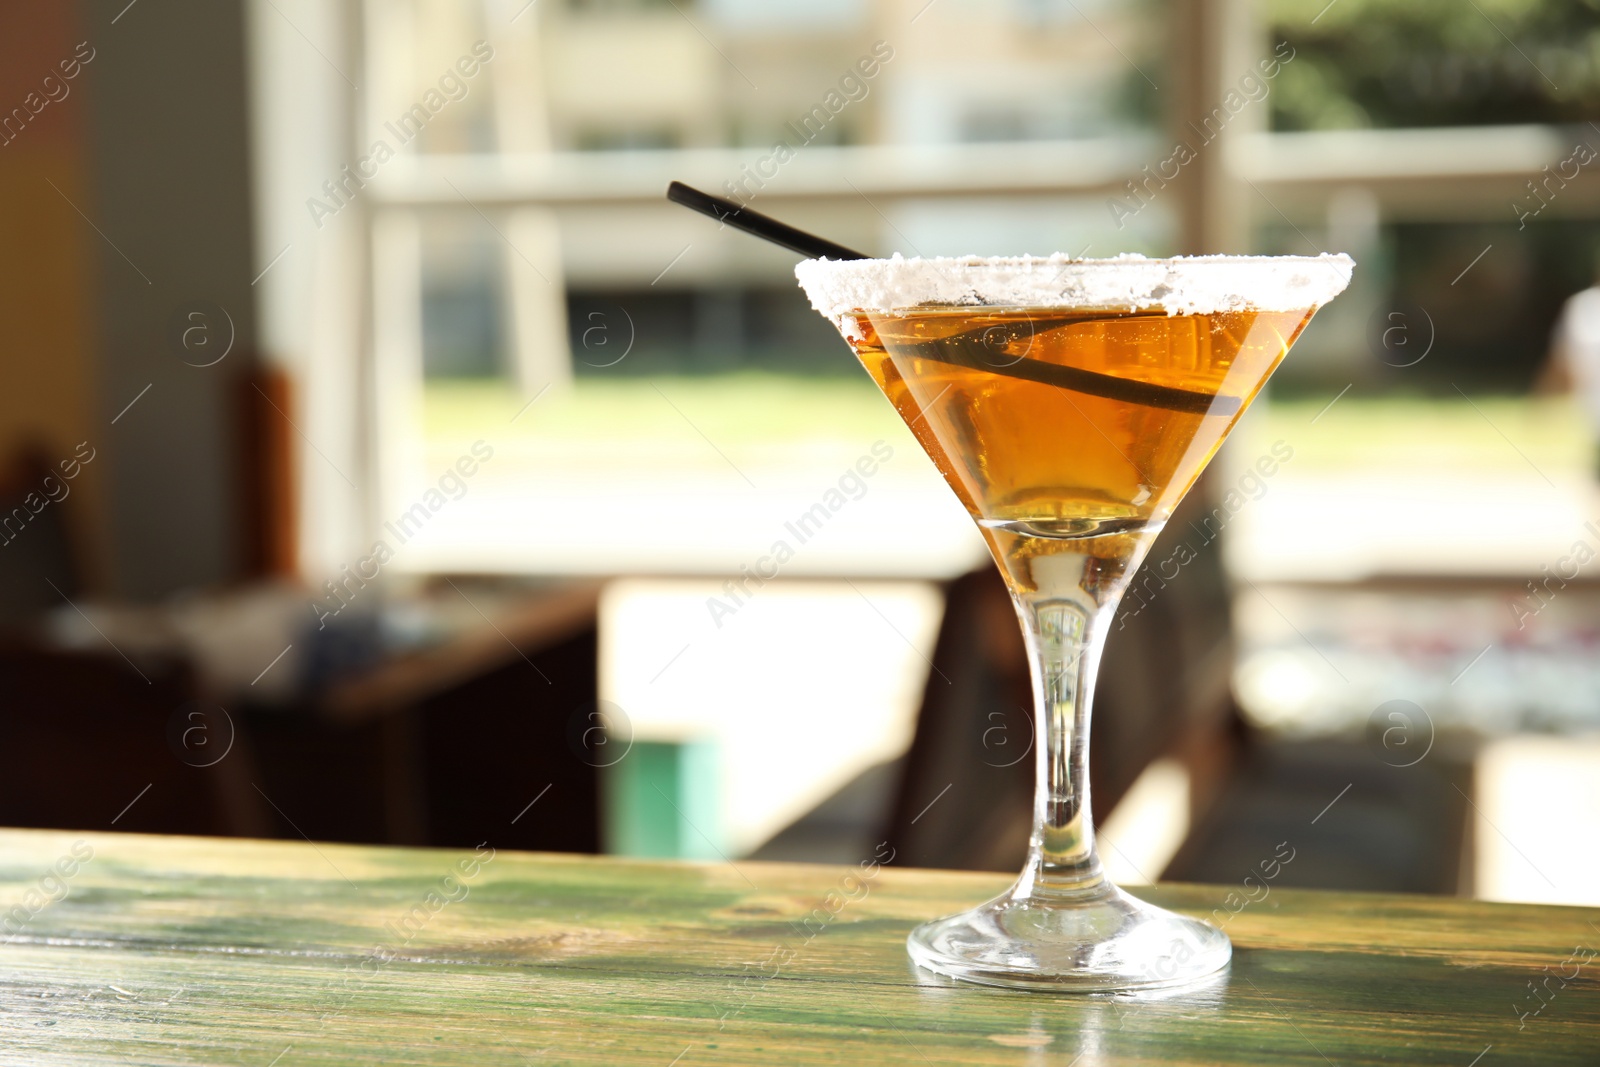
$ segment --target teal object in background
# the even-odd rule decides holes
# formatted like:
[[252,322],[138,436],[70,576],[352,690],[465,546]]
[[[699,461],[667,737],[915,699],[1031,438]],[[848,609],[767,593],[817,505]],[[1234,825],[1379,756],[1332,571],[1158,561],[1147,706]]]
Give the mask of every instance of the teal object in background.
[[678,742],[635,740],[625,757],[602,771],[604,846],[609,854],[643,858],[726,859],[727,851],[720,813],[718,750],[715,741],[701,739]]

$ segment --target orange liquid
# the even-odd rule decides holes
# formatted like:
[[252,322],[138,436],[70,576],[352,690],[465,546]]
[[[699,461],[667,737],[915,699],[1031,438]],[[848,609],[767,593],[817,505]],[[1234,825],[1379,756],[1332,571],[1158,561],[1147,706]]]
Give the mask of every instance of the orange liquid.
[[[1034,592],[1046,583],[1037,571],[1039,558],[1068,553],[1097,558],[1108,582],[1122,576],[1192,484],[1313,314],[1313,308],[1290,313],[1246,311],[1201,315],[996,309],[934,309],[856,315],[854,350],[979,525],[1015,592]],[[1062,367],[1069,384],[1018,377],[1017,371],[1057,378]]]

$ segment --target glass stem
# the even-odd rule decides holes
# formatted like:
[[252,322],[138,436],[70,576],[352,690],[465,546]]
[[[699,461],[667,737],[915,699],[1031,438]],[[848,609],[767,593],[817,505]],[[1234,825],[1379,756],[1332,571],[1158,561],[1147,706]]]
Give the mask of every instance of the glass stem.
[[1072,580],[1044,583],[1034,592],[1016,594],[1015,601],[1030,658],[1036,710],[1036,782],[1033,830],[1028,861],[1015,891],[1020,895],[1096,897],[1108,890],[1095,847],[1088,772],[1091,709],[1094,684],[1109,625],[1133,566],[1106,567],[1092,556],[1056,555],[1059,570],[1077,571]]

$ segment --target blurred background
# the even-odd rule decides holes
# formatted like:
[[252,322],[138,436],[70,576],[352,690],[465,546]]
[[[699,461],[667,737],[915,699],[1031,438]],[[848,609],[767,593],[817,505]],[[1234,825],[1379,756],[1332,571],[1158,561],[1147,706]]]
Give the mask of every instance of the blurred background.
[[[1025,663],[1010,606],[967,518],[895,415],[792,281],[793,256],[665,203],[665,183],[678,178],[875,254],[1349,252],[1359,264],[1351,289],[1319,317],[1151,554],[1107,651],[1094,725],[1094,795],[1115,877],[1231,882],[1292,849],[1276,884],[1600,904],[1593,839],[1600,830],[1599,295],[1581,298],[1600,266],[1600,4],[1587,0],[1257,2],[1196,0],[73,0],[0,14],[0,318],[7,344],[0,401],[1,824],[854,863],[888,840],[902,864],[1015,870],[1026,846],[1033,758]],[[802,532],[792,524],[821,502],[830,518]]]

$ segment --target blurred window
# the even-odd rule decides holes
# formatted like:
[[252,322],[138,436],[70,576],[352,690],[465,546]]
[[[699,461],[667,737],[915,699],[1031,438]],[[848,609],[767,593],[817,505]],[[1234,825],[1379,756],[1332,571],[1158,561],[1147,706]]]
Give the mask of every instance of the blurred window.
[[[277,35],[259,67],[263,245],[283,260],[260,280],[267,349],[305,357],[303,510],[308,569],[332,573],[426,500],[443,499],[390,564],[394,569],[729,576],[751,569],[799,517],[881,444],[891,455],[784,567],[783,576],[928,578],[979,564],[982,544],[918,446],[794,285],[792,256],[663,202],[665,182],[678,177],[877,255],[1346,250],[1361,268],[1274,381],[1276,419],[1290,418],[1299,460],[1229,533],[1256,582],[1492,567],[1535,570],[1567,549],[1592,460],[1586,426],[1543,407],[1481,397],[1533,382],[1562,301],[1596,280],[1600,209],[1600,31],[1591,0],[1447,0],[1211,1],[996,0],[270,0],[253,12],[258,38]],[[1536,693],[1503,728],[1592,718],[1588,629],[1476,661],[1483,681],[1440,704],[1440,718],[1476,716],[1485,694]],[[1241,696],[1259,722],[1291,733],[1359,727],[1370,700],[1330,701],[1308,673],[1329,665],[1245,611]],[[381,138],[396,152],[305,241],[305,197]],[[1416,661],[1364,657],[1377,690],[1417,676]],[[1457,641],[1425,643],[1426,677],[1480,652]],[[1351,413],[1363,392],[1411,396],[1395,409]],[[1473,462],[1470,471],[1442,470],[1440,455]],[[1516,521],[1483,522],[1485,500]],[[1313,722],[1313,704],[1341,721]]]
[[1117,144],[1131,161],[1152,132],[1146,75],[1162,63],[1145,6],[1025,0],[999,5],[895,0],[570,0],[563,4],[394,0],[368,5],[364,64],[376,89],[364,102],[378,135],[405,116],[479,40],[494,50],[370,188],[380,395],[380,519],[403,512],[480,438],[495,451],[462,500],[439,512],[396,564],[407,569],[738,573],[880,440],[895,458],[785,573],[935,576],[961,571],[981,557],[979,542],[928,462],[827,323],[808,306],[791,276],[794,257],[666,204],[660,193],[676,176],[878,253],[945,254],[971,249],[1045,253],[1091,242],[1162,252],[1171,239],[1166,204],[1121,234],[1101,204],[1105,167],[1065,167],[1055,185],[1011,179],[1010,145],[1031,152],[1035,171],[1057,158],[1092,161]]
[[[1600,144],[1594,53],[1600,38],[1586,4],[1497,0],[1467,6],[1347,0],[1321,5],[1135,0],[675,0],[350,0],[332,7],[298,1],[255,17],[278,38],[263,63],[263,246],[292,252],[261,281],[269,349],[314,352],[306,377],[309,438],[319,442],[304,483],[307,541],[336,526],[373,530],[414,503],[477,440],[496,450],[464,502],[440,515],[396,566],[729,573],[879,439],[896,449],[879,482],[795,572],[942,575],[975,559],[976,543],[924,457],[795,286],[791,256],[664,203],[661,187],[680,177],[877,254],[1173,252],[1185,246],[1304,253],[1340,248],[1362,263],[1350,292],[1326,311],[1276,383],[1280,390],[1518,388],[1532,380],[1561,301],[1593,280],[1597,195],[1578,147]],[[1433,342],[1428,360],[1402,367],[1372,324],[1397,306],[1421,313]],[[315,262],[303,252],[306,196],[347,164],[374,175],[316,215]],[[1217,181],[1167,181],[1179,139],[1196,153],[1183,171],[1216,170]],[[350,532],[312,553],[337,568],[360,538]],[[647,523],[652,537],[595,535],[596,515],[611,529]],[[1224,15],[1232,32],[1187,32],[1186,24]],[[347,221],[367,247],[353,254],[332,231]],[[286,311],[306,291],[327,309]]]

